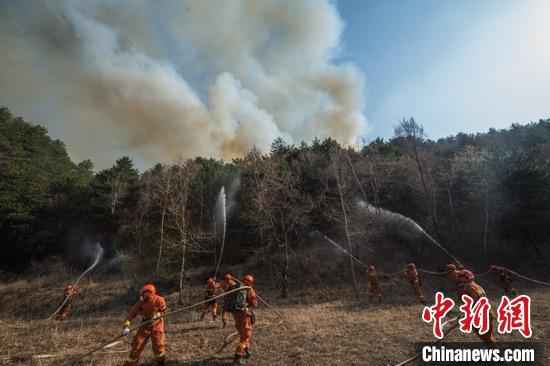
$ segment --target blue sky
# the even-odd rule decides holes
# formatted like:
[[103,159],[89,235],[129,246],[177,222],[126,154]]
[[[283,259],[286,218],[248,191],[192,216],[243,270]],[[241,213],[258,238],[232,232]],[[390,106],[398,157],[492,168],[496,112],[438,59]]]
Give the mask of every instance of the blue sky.
[[340,61],[355,62],[366,74],[366,112],[370,129],[366,137],[367,141],[379,136],[388,137],[393,134],[393,128],[402,117],[414,116],[417,121],[423,124],[429,137],[437,138],[460,132],[473,132],[486,131],[489,127],[504,128],[515,122],[522,123],[550,117],[550,1],[542,0],[341,0],[336,3],[345,25]]

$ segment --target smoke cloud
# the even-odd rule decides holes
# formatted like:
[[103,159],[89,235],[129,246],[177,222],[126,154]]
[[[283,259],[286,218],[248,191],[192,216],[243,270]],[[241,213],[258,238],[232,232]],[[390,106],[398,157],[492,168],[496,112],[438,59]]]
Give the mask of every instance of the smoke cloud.
[[119,153],[131,153],[148,162],[165,161],[199,155],[227,159],[239,156],[253,147],[266,150],[275,138],[282,137],[290,144],[330,136],[345,144],[354,144],[367,126],[363,112],[363,74],[351,64],[338,64],[334,59],[338,55],[343,24],[333,3],[328,0],[268,0],[198,1],[92,0],[77,2],[66,0],[39,1],[22,0],[0,3],[0,38],[4,51],[0,61],[0,102],[25,118],[46,124],[53,136],[64,139],[74,159],[92,158],[101,166],[110,165]]

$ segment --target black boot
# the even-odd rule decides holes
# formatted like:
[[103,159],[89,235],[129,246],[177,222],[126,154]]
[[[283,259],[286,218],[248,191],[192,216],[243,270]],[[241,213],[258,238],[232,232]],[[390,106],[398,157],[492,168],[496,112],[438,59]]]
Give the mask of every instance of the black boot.
[[156,366],[165,366],[165,357],[161,357],[156,360]]
[[236,354],[234,357],[233,364],[235,366],[241,366],[246,365],[246,361],[244,357],[241,356]]
[[251,353],[249,348],[247,348],[249,347],[245,348],[244,353],[245,351],[245,356],[243,357],[247,359],[251,357]]

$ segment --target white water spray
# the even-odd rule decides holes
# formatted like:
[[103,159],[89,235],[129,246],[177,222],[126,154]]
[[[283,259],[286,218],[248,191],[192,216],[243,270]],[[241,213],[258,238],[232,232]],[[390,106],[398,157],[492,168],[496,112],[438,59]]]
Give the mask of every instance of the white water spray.
[[399,232],[404,233],[408,232],[414,234],[420,234],[430,242],[441,250],[449,257],[458,264],[461,264],[460,260],[453,255],[444,247],[421,227],[420,225],[410,218],[401,214],[397,213],[381,208],[372,205],[360,199],[357,204],[360,209],[364,210],[367,215],[380,220],[386,224],[396,226]]
[[[94,260],[92,264],[80,275],[72,285],[74,287],[76,287],[81,280],[83,278],[91,271],[97,266],[103,256],[104,251],[102,247],[99,243],[95,243],[95,251],[96,255]],[[47,320],[51,320],[63,307],[67,302],[69,298],[69,297],[66,296],[64,300],[61,304],[56,310]]]
[[223,257],[225,241],[227,221],[226,202],[226,197],[225,188],[226,187],[222,186],[219,193],[216,205],[216,209],[218,217],[221,218],[222,224],[222,231],[220,251],[218,259],[214,276],[215,277],[217,276],[221,263]]
[[325,240],[331,244],[336,248],[343,253],[347,255],[353,260],[360,265],[366,268],[368,268],[368,266],[353,255],[343,247],[327,236],[326,235],[319,232],[316,232],[317,235],[321,235]]

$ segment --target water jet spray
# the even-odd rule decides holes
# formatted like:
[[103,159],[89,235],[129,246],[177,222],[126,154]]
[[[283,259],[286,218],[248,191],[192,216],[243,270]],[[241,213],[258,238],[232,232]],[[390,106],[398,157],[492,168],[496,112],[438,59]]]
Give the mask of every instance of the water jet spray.
[[216,278],[222,261],[224,250],[226,231],[227,222],[226,211],[226,197],[225,188],[226,187],[222,186],[219,193],[217,202],[216,209],[221,217],[222,221],[222,233],[220,251],[218,260],[216,266],[214,277]]
[[[83,278],[91,271],[95,268],[100,261],[103,255],[104,251],[102,247],[99,243],[96,243],[96,256],[93,262],[76,280],[71,286],[76,287],[81,280]],[[69,299],[69,296],[65,296],[64,300],[55,311],[47,320],[50,320],[57,315],[57,314],[65,305]]]

